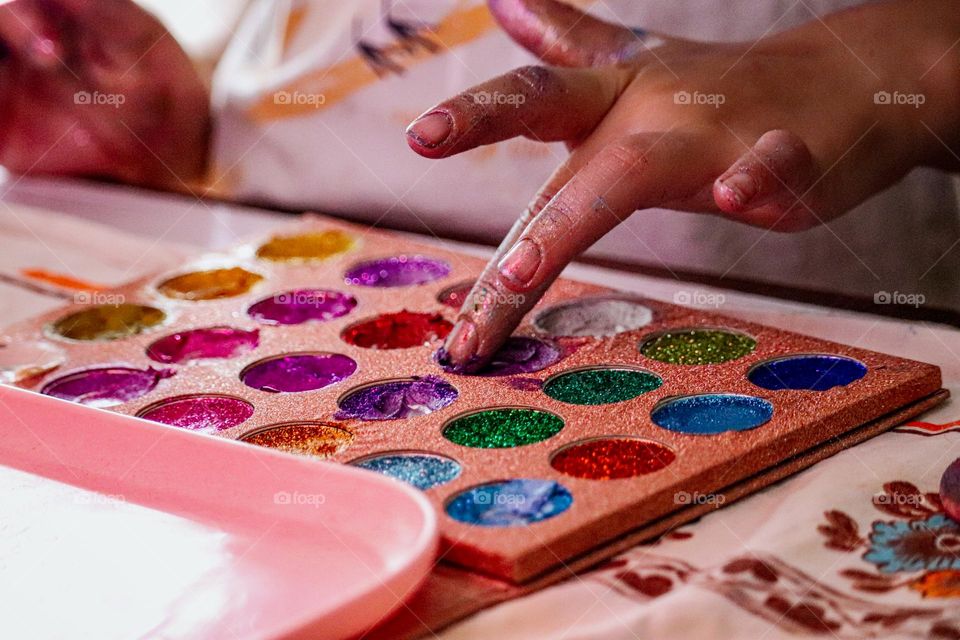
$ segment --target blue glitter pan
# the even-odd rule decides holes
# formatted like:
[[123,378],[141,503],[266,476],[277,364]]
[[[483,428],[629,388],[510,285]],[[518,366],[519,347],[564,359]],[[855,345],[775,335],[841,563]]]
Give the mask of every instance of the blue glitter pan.
[[568,509],[574,500],[571,494],[563,485],[553,481],[534,479],[516,479],[485,484],[468,489],[456,495],[446,506],[447,514],[454,519],[468,524],[484,526],[524,526],[557,516]]
[[766,400],[752,396],[732,394],[702,394],[682,397],[666,401],[655,407],[651,414],[652,421],[659,426],[674,432],[697,435],[711,435],[731,431],[741,431],[756,428],[770,420],[773,414],[773,405]]
[[362,459],[354,462],[355,466],[380,473],[405,482],[421,490],[425,490],[448,483],[460,475],[461,467],[456,461],[439,455],[408,452],[400,452],[379,455]]
[[767,390],[801,390],[824,391],[840,386],[845,386],[864,377],[867,372],[867,367],[858,361],[843,356],[827,355],[809,355],[805,354],[779,358],[760,363],[749,370],[748,379],[754,384]]

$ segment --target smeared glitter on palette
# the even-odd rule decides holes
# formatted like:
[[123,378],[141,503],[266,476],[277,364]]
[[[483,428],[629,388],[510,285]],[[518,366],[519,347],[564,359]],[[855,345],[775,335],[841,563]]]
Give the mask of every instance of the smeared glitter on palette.
[[676,454],[664,445],[652,441],[631,437],[601,437],[574,443],[562,448],[554,454],[551,460],[551,466],[562,473],[573,477],[600,480],[629,478],[655,472],[665,468],[675,460]]
[[55,379],[48,383],[41,389],[41,393],[62,399],[100,408],[112,406],[140,398],[154,389],[160,380],[173,376],[174,372],[168,369],[139,369],[128,367],[104,367],[78,371]]
[[571,506],[573,498],[569,490],[557,482],[535,479],[516,479],[511,481],[491,483],[469,489],[455,496],[445,508],[449,516],[464,523],[488,527],[502,527],[525,526],[558,516]]
[[277,356],[255,363],[242,371],[240,377],[244,384],[258,390],[272,392],[302,392],[320,389],[339,382],[351,376],[357,368],[356,362],[344,355],[333,353],[294,353]]
[[74,340],[83,341],[108,341],[120,339],[135,335],[160,324],[166,319],[166,313],[156,308],[145,305],[124,303],[115,305],[103,305],[83,308],[63,316],[52,323],[50,330],[57,335]]
[[404,255],[360,263],[349,269],[344,276],[347,284],[368,287],[404,287],[424,284],[446,277],[450,271],[449,264],[441,260],[420,255]]
[[243,441],[256,445],[296,454],[324,459],[343,452],[349,445],[353,438],[353,433],[339,426],[317,422],[299,422],[274,425],[247,434],[242,437]]
[[441,379],[433,376],[407,380],[389,381],[364,387],[351,392],[338,402],[339,410],[335,416],[339,419],[356,419],[366,421],[394,420],[429,414],[452,404],[459,394],[452,385]]
[[240,398],[211,394],[198,394],[190,396],[168,398],[147,407],[137,414],[141,418],[194,431],[209,432],[218,432],[234,427],[243,423],[253,415],[254,409],[252,404]]
[[263,280],[263,276],[249,271],[240,267],[231,267],[185,273],[165,280],[157,286],[158,291],[169,298],[180,300],[197,301],[212,300],[239,296],[247,293],[258,283]]
[[445,457],[427,453],[405,452],[399,452],[374,456],[352,462],[355,466],[382,474],[405,482],[421,490],[427,490],[450,482],[459,476],[461,469],[460,465],[454,460]]
[[248,315],[261,323],[279,325],[295,325],[310,321],[326,322],[343,316],[351,312],[357,305],[356,298],[342,292],[317,289],[297,289],[299,290],[286,291],[258,301],[249,307]]
[[[938,368],[588,284],[558,279],[489,363],[470,373],[444,371],[441,345],[484,265],[483,260],[378,231],[315,217],[271,231],[220,255],[205,255],[178,268],[104,293],[125,304],[64,307],[0,332],[0,379],[23,387],[184,429],[245,442],[258,465],[257,446],[357,466],[419,487],[438,513],[444,561],[517,584],[563,574],[565,566],[583,568],[633,541],[641,541],[717,506],[681,502],[680,493],[706,495],[753,491],[887,427],[942,399]],[[55,413],[67,405],[43,398]]]
[[[556,345],[535,338],[512,336],[506,342],[492,357],[487,364],[470,373],[470,375],[493,377],[536,373],[558,362],[562,356],[562,352]],[[435,358],[445,371],[462,374],[466,373],[448,365],[443,350],[436,354]]]
[[158,362],[169,364],[174,363],[178,364],[203,359],[224,359],[236,357],[254,350],[259,345],[259,331],[255,329],[250,331],[229,327],[209,327],[174,333],[159,339],[150,344],[146,350],[148,357]]
[[723,330],[703,329],[694,329],[668,332],[650,339],[640,347],[641,353],[648,358],[666,363],[686,365],[695,365],[716,364],[738,359],[752,353],[756,347],[756,342],[752,337]]
[[596,405],[620,402],[631,399],[659,388],[663,381],[659,376],[649,372],[626,368],[610,368],[583,369],[565,372],[549,379],[544,385],[544,392],[549,396],[562,402],[581,405]]
[[339,230],[324,231],[286,236],[275,236],[258,248],[255,255],[262,259],[281,262],[324,260],[347,251],[353,247],[355,241],[351,235]]
[[418,347],[446,337],[452,329],[452,324],[439,314],[417,313],[404,310],[398,312],[382,314],[349,326],[343,331],[343,340],[349,344],[368,349],[400,349]]
[[554,414],[545,411],[523,408],[501,408],[477,412],[457,418],[444,428],[443,436],[452,442],[466,447],[483,448],[508,448],[526,445],[544,440],[557,434],[564,426],[563,420]]

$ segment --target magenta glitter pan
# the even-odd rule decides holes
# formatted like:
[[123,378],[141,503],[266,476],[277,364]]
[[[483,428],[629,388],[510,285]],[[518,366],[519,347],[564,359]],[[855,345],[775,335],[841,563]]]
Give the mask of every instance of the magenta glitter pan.
[[[392,234],[319,218],[276,230],[224,254],[181,266],[176,274],[203,274],[219,268],[215,292],[208,277],[180,277],[174,296],[157,294],[170,273],[114,291],[128,301],[121,318],[112,318],[109,309],[63,308],[4,330],[9,342],[56,346],[58,357],[52,364],[44,349],[26,350],[45,361],[18,363],[17,384],[50,395],[190,431],[354,465],[419,487],[435,509],[444,539],[444,561],[514,584],[561,574],[566,566],[593,564],[621,547],[703,514],[702,505],[678,503],[677,495],[746,494],[890,426],[941,400],[939,370],[932,366],[568,280],[557,280],[486,367],[467,375],[443,369],[440,347],[484,265],[482,260]],[[341,233],[352,248],[315,261],[258,259],[258,249],[273,237]],[[51,326],[72,334],[109,335],[109,340],[64,339]],[[125,323],[134,311],[150,320],[132,331]],[[421,338],[409,338],[415,321],[431,330]]]

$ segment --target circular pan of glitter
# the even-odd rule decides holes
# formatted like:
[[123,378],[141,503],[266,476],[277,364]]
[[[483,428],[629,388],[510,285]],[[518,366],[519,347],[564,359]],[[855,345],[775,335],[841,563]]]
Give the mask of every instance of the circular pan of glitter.
[[723,363],[743,357],[753,352],[757,344],[755,339],[745,334],[727,329],[713,328],[685,328],[658,333],[644,340],[639,346],[639,350],[645,357],[665,363],[683,365],[706,365]]
[[339,409],[335,417],[342,420],[355,419],[363,421],[380,421],[402,419],[430,414],[453,403],[459,395],[455,387],[444,380],[434,376],[427,376],[378,381],[348,391],[337,402]]
[[541,333],[555,337],[607,337],[644,327],[654,319],[652,310],[640,302],[626,298],[606,297],[588,297],[565,302],[548,308],[537,314],[533,321],[534,328]]
[[259,345],[259,329],[247,330],[224,326],[216,326],[189,330],[175,333],[160,338],[149,345],[146,350],[147,356],[152,360],[166,364],[179,364],[204,359],[229,359],[252,351]]
[[543,370],[559,361],[563,356],[562,350],[555,345],[540,339],[523,336],[510,336],[504,343],[491,357],[487,363],[475,370],[467,370],[463,367],[453,366],[449,363],[449,357],[443,347],[433,357],[444,371],[460,375],[471,375],[485,377],[494,377],[527,374]]
[[213,433],[225,430],[243,423],[252,416],[254,409],[253,405],[243,399],[221,394],[195,394],[168,398],[149,405],[137,413],[137,417],[194,431]]
[[468,296],[475,282],[467,280],[457,283],[442,290],[437,296],[437,301],[445,306],[458,310],[462,307]]
[[270,425],[242,435],[240,440],[248,443],[289,453],[324,459],[337,455],[346,449],[351,443],[354,437],[351,432],[341,426],[315,421],[294,421]]
[[397,451],[371,455],[352,461],[351,465],[382,474],[407,483],[421,490],[427,490],[447,483],[457,478],[461,472],[461,464],[450,458],[437,454],[415,451]]
[[869,369],[863,363],[848,357],[824,354],[801,354],[779,357],[758,363],[749,370],[747,376],[750,382],[762,388],[770,390],[799,390],[826,391],[835,387],[846,386],[864,377]]
[[679,433],[697,435],[712,435],[730,431],[742,431],[759,427],[771,419],[774,409],[773,405],[765,399],[747,395],[717,393],[685,396],[664,400],[654,407],[651,413],[651,419],[658,426]]
[[439,314],[420,313],[403,310],[399,312],[385,313],[369,319],[363,320],[349,326],[342,331],[341,338],[347,343],[358,347],[370,349],[398,349],[424,346],[432,341],[445,338],[452,329],[452,324]]
[[659,388],[664,381],[657,375],[645,370],[621,366],[608,366],[606,367],[587,367],[561,372],[547,379],[543,386],[544,393],[554,399],[564,403],[580,405],[599,405],[615,403],[629,400]]
[[166,297],[178,300],[191,301],[204,301],[235,297],[245,294],[263,279],[263,276],[239,267],[231,267],[189,272],[171,277],[157,285],[157,290]]
[[94,407],[103,408],[117,405],[143,397],[157,386],[160,380],[172,376],[174,371],[150,368],[144,369],[120,366],[84,369],[59,377],[47,383],[41,390],[42,394]]
[[564,425],[563,419],[552,413],[537,409],[517,407],[501,407],[482,410],[462,415],[450,421],[443,429],[442,434],[448,440],[459,445],[474,448],[509,448],[531,444],[545,440],[559,433]]
[[282,292],[255,302],[246,310],[249,316],[260,323],[274,325],[298,325],[309,321],[326,322],[347,315],[357,306],[357,300],[352,296],[337,291],[318,289],[300,289]]
[[320,261],[348,251],[355,245],[354,237],[343,231],[334,229],[283,236],[274,236],[257,249],[256,256],[261,259],[279,262],[299,262]]
[[478,485],[460,492],[446,502],[445,511],[453,519],[471,525],[498,527],[525,526],[555,517],[566,511],[573,504],[573,497],[569,490],[558,482],[539,479],[512,479]]
[[344,277],[346,283],[350,285],[382,288],[420,285],[446,277],[450,272],[451,266],[445,261],[420,255],[401,255],[358,263],[347,270]]
[[357,363],[352,359],[342,354],[321,352],[298,352],[281,354],[260,360],[249,365],[240,372],[240,380],[248,386],[265,392],[302,392],[320,389],[342,381],[352,375],[357,370]]
[[48,331],[54,335],[77,341],[112,341],[137,335],[164,322],[166,315],[163,311],[154,307],[136,304],[124,303],[115,305],[108,304],[88,307],[59,318],[49,326]]
[[657,442],[633,436],[600,436],[571,443],[559,449],[551,456],[550,463],[553,468],[569,476],[586,479],[601,480],[630,478],[655,472],[667,467],[675,460],[676,455],[669,447]]

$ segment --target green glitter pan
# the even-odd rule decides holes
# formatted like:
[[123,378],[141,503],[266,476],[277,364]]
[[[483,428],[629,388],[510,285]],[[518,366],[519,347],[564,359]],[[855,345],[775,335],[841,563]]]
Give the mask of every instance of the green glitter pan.
[[454,443],[462,446],[474,448],[510,448],[535,443],[549,438],[557,434],[565,426],[562,418],[550,412],[528,408],[494,408],[464,415],[451,421],[443,430],[444,437]]
[[543,386],[544,393],[554,399],[564,403],[580,405],[600,405],[626,401],[659,388],[664,381],[658,376],[650,372],[627,367],[592,367],[562,372],[548,379]]
[[670,364],[693,365],[719,364],[740,358],[753,352],[757,344],[755,339],[744,334],[728,330],[706,328],[708,329],[682,329],[661,333],[641,343],[639,350],[645,357]]

